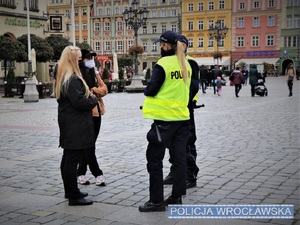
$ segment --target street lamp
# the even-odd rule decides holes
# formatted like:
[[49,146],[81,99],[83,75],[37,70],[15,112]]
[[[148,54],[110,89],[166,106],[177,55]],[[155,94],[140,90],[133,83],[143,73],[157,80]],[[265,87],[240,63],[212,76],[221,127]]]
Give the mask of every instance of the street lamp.
[[228,31],[228,28],[225,26],[221,26],[221,21],[219,20],[218,19],[214,27],[212,24],[209,28],[209,35],[217,40],[217,65],[219,68],[219,42],[221,38],[225,38]]
[[[132,5],[133,6],[128,9],[130,10],[126,9],[123,13],[126,26],[128,26],[129,29],[133,29],[134,30],[135,42],[136,47],[138,44],[138,31],[140,27],[146,28],[146,23],[148,18],[147,18],[149,11],[145,8],[142,9],[138,8],[139,4],[139,1],[137,0],[133,0]],[[138,72],[138,68],[137,55],[136,53],[135,62],[135,74],[139,73]]]

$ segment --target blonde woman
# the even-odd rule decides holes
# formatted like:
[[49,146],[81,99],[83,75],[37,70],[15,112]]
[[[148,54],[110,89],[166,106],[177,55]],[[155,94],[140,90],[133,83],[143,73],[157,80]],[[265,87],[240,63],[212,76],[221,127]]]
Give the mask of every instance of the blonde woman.
[[60,132],[59,145],[63,150],[63,154],[61,162],[61,172],[65,193],[65,197],[69,199],[69,206],[82,205],[91,205],[93,202],[84,198],[89,194],[80,191],[78,188],[77,179],[77,166],[85,151],[88,149],[95,147],[95,137],[93,126],[92,109],[97,105],[97,100],[93,94],[89,90],[89,88],[83,79],[79,67],[78,62],[81,58],[81,52],[79,48],[71,46],[67,46],[63,51],[58,66],[55,94],[58,104],[58,123]]
[[[143,106],[143,117],[149,119],[155,120],[147,134],[148,146],[146,151],[147,165],[147,169],[150,177],[149,181],[150,185],[149,189],[150,195],[149,201],[139,207],[139,211],[143,212],[164,211],[166,210],[165,206],[169,204],[182,204],[182,195],[186,195],[186,146],[188,138],[190,123],[190,119],[188,106],[190,90],[191,76],[192,71],[185,55],[185,48],[182,42],[179,42],[179,37],[175,32],[169,31],[165,31],[155,43],[160,42],[161,52],[161,57],[153,68],[151,79],[144,92],[146,96]],[[174,170],[172,170],[173,178],[173,186],[171,195],[164,202],[163,177],[163,160],[166,147],[170,148],[170,157],[172,157]]]
[[291,97],[292,96],[293,82],[296,77],[296,71],[295,71],[293,63],[289,63],[286,70],[285,71],[285,77],[289,90],[289,97]]

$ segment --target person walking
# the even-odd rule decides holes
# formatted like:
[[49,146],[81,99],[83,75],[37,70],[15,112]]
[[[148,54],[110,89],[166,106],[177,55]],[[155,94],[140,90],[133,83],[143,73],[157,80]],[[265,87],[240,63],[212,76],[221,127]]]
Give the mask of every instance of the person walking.
[[285,79],[287,83],[289,90],[289,96],[290,98],[293,94],[292,92],[293,90],[293,82],[296,77],[296,74],[293,63],[289,63],[286,70],[285,71]]
[[244,84],[242,84],[246,86],[247,84],[248,79],[249,75],[249,72],[246,67],[243,67],[241,71],[244,77]]
[[255,95],[255,86],[257,83],[259,76],[257,68],[257,65],[256,64],[252,64],[249,71],[249,83],[251,86],[251,96],[254,97]]
[[208,76],[209,71],[208,70],[203,64],[200,68],[200,81],[202,93],[204,93],[205,95],[206,92]]
[[[188,189],[196,186],[197,177],[199,169],[196,163],[197,154],[196,147],[195,143],[197,139],[196,134],[194,115],[194,107],[196,104],[198,98],[199,84],[199,68],[197,63],[192,57],[187,55],[186,57],[191,67],[192,71],[191,83],[190,88],[190,97],[188,106],[190,115],[190,128],[186,150],[186,162],[187,166],[186,171],[186,188]],[[173,160],[171,156],[169,160],[171,164],[170,172],[163,181],[164,184],[173,184],[173,169],[174,171]],[[186,53],[188,45],[188,39],[183,35],[178,35],[179,41],[184,44],[185,52]]]
[[218,77],[222,78],[222,72],[218,66],[216,64],[213,70],[212,68],[212,80],[213,78],[212,82],[213,86],[214,94],[216,94],[217,90],[216,82],[215,81],[217,78]]
[[[161,57],[157,62],[153,68],[151,78],[144,92],[145,98],[142,110],[144,119],[154,119],[147,136],[148,144],[146,152],[147,168],[149,175],[149,187],[150,199],[143,205],[139,207],[139,212],[166,211],[165,206],[169,204],[182,204],[182,195],[186,195],[186,147],[190,126],[188,105],[190,93],[190,87],[192,70],[188,62],[185,57],[185,51],[183,43],[179,42],[177,33],[170,31],[165,31],[155,43],[160,42],[161,52]],[[163,172],[163,159],[167,146],[170,150],[170,155],[173,161],[174,168],[173,173],[173,183],[171,195],[164,201]]]
[[244,83],[244,77],[240,70],[241,69],[237,66],[235,70],[232,73],[230,77],[230,82],[231,80],[235,87],[235,96],[238,97],[239,97],[239,93],[242,88],[242,84]]
[[[92,110],[94,128],[95,136],[95,143],[98,137],[101,125],[101,115],[103,115],[105,111],[105,107],[104,103],[102,99],[108,92],[107,87],[99,75],[96,75],[94,67],[95,65],[93,57],[96,56],[96,53],[93,53],[86,49],[82,49],[82,61],[79,62],[82,75],[88,86],[91,92],[97,97],[98,103]],[[105,186],[106,184],[105,179],[103,175],[103,171],[100,168],[96,157],[95,146],[94,148],[90,148],[85,151],[85,155],[81,159],[77,170],[78,180],[78,184],[87,185],[91,183],[87,180],[85,176],[87,171],[87,166],[88,164],[92,174],[95,178],[95,184],[98,186]]]
[[63,154],[60,167],[65,193],[65,197],[69,199],[69,206],[82,205],[89,205],[93,203],[93,201],[84,198],[89,194],[79,191],[77,180],[77,166],[80,160],[83,156],[86,150],[95,147],[95,136],[93,126],[92,109],[97,105],[97,101],[96,97],[89,89],[81,74],[78,63],[82,55],[80,50],[78,47],[68,46],[63,51],[59,61],[56,82],[55,96],[58,103],[58,122],[60,135],[59,138],[59,147],[63,148]]

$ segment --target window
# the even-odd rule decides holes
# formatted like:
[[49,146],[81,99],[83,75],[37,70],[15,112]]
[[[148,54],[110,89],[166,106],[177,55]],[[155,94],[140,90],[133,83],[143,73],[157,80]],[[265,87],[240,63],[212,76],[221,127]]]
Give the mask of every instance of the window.
[[[38,1],[39,0],[29,0],[29,9],[30,11],[39,12]],[[14,2],[16,1],[10,0],[2,0],[0,4],[1,7],[3,4],[3,7],[11,8],[15,9],[16,7],[15,3]],[[26,0],[24,0],[24,10],[27,10],[27,7]]]
[[82,14],[83,16],[87,15],[87,9],[82,9]]
[[240,47],[244,47],[244,37],[239,36],[238,38],[237,36],[237,46]]
[[121,8],[117,7],[115,9],[115,14],[118,15],[120,14],[120,9]]
[[256,9],[260,8],[260,2],[258,1],[254,1],[254,5],[253,8]]
[[100,24],[101,23],[98,22],[94,23],[94,31],[100,31]]
[[87,41],[87,37],[84,37],[83,40],[84,43],[89,43]]
[[79,30],[79,23],[77,22],[75,22],[74,26],[75,24],[75,30]]
[[157,26],[156,25],[152,25],[152,33],[157,33]]
[[143,0],[143,4],[148,4],[148,0]]
[[106,8],[106,15],[111,15],[111,9],[110,8]]
[[70,17],[70,10],[65,10],[65,15],[66,17]]
[[260,26],[260,22],[259,17],[253,17],[253,27],[259,27]]
[[267,41],[266,39],[267,46],[274,46],[274,36],[272,35],[267,35]]
[[239,8],[240,10],[244,10],[245,8],[245,3],[243,2],[239,4]]
[[152,52],[156,52],[157,50],[157,44],[152,44]]
[[300,15],[298,14],[299,15],[294,15],[295,28],[300,28]]
[[269,0],[268,2],[268,6],[269,8],[273,8],[274,6],[274,0]]
[[225,23],[224,19],[220,19],[219,22],[220,20],[220,27],[223,28],[225,27]]
[[225,9],[225,1],[219,1],[219,9]]
[[133,46],[133,41],[131,40],[128,41],[128,46],[129,48]]
[[105,44],[105,51],[110,51],[111,49],[111,45],[109,41],[106,41]]
[[292,45],[292,37],[284,37],[284,47],[291,47]]
[[204,28],[204,21],[198,21],[198,30],[203,30]]
[[147,34],[147,27],[143,27],[142,30],[143,34]]
[[198,47],[203,47],[203,38],[198,38]]
[[209,20],[208,23],[208,27],[213,27],[214,25],[214,21],[213,20]]
[[209,2],[208,6],[208,10],[214,10],[214,2]]
[[202,2],[198,4],[198,11],[203,11],[204,9],[204,4]]
[[208,47],[213,47],[214,39],[213,37],[210,37],[208,41]]
[[170,12],[171,15],[169,16],[177,16],[177,11],[174,9],[173,8]]
[[74,15],[76,16],[80,15],[78,13],[78,9],[74,9]]
[[143,46],[144,52],[147,52],[147,42],[143,42]]
[[189,22],[188,23],[188,30],[193,30],[193,22],[191,21]]
[[287,15],[286,24],[286,28],[293,28],[293,20],[291,15]]
[[96,51],[100,51],[101,50],[100,46],[100,42],[98,41],[96,41],[95,44],[95,49]]
[[193,11],[193,3],[189,3],[188,6],[188,11],[191,12]]
[[117,49],[118,51],[122,51],[123,49],[123,42],[121,41],[117,41]]
[[161,12],[161,16],[164,17],[168,16],[167,15],[166,10],[162,10]]
[[224,37],[219,37],[218,42],[218,46],[224,46]]
[[156,18],[157,16],[157,11],[151,11],[152,17],[152,18]]
[[117,23],[117,30],[123,30],[123,23],[119,21]]
[[[6,62],[6,66],[7,68],[11,67],[15,67],[15,65],[14,61],[7,60]],[[4,68],[5,67],[4,62],[4,60],[2,60],[1,63],[1,67]]]
[[75,39],[75,43],[78,44],[79,42],[79,38],[76,37]]
[[105,31],[109,31],[110,29],[110,23],[109,22],[105,22],[104,25],[104,29]]
[[273,16],[268,16],[268,26],[275,26],[275,17]]
[[188,47],[193,47],[193,39],[192,38],[188,38]]
[[16,0],[5,0],[7,1],[2,0],[1,2],[0,0],[0,6],[2,7],[11,8],[15,9],[16,8],[15,1]]
[[98,9],[98,16],[102,16],[102,9]]
[[87,22],[83,22],[82,24],[82,28],[83,30],[87,30]]
[[176,32],[177,32],[177,25],[171,25],[171,31]]
[[166,25],[162,25],[162,29],[161,32],[163,33],[167,30]]
[[244,28],[244,18],[238,18],[238,28]]
[[156,4],[157,2],[157,0],[151,0],[151,4]]
[[252,36],[252,47],[259,47],[259,36]]

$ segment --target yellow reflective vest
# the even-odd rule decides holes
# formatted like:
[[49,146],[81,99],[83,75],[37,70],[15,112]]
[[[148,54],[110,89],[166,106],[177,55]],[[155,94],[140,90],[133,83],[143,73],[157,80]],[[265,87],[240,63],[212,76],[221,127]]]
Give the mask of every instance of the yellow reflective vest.
[[186,85],[183,79],[182,72],[179,65],[178,60],[176,55],[163,57],[158,60],[157,64],[163,68],[165,72],[165,80],[159,91],[155,97],[146,96],[143,106],[143,116],[150,119],[166,121],[182,121],[190,119],[189,115],[189,111],[187,107],[189,100],[189,93],[191,80],[191,76],[192,70],[187,60],[186,65],[188,69],[188,81]]

